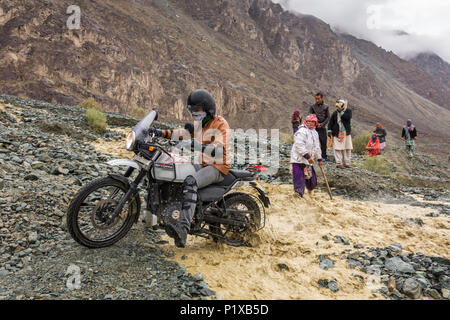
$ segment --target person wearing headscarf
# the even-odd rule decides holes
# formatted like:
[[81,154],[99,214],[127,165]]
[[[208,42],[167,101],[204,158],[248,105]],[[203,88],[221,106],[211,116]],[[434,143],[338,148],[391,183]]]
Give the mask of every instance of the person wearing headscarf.
[[372,136],[371,140],[368,143],[366,147],[367,152],[368,150],[369,156],[376,156],[380,154],[380,142],[378,138],[377,134],[374,133]]
[[330,119],[328,126],[328,134],[333,140],[333,150],[336,163],[336,167],[342,169],[347,168],[351,168],[351,153],[353,149],[351,133],[351,126],[352,112],[348,105],[347,101],[341,99],[336,101],[336,109]]
[[299,128],[302,123],[301,111],[298,109],[294,111],[291,121],[293,128],[293,133],[295,134]]
[[402,133],[402,139],[405,143],[406,152],[412,157],[413,155],[414,157],[415,149],[415,140],[417,140],[417,132],[415,127],[412,123],[412,119],[408,119],[405,127],[403,128]]
[[296,193],[303,198],[305,187],[310,195],[317,185],[317,177],[313,165],[317,159],[319,166],[322,166],[322,157],[319,136],[316,130],[318,122],[316,115],[311,114],[306,119],[294,135],[294,143],[291,152],[291,160],[293,176],[294,189]]
[[374,132],[377,136],[379,140],[380,144],[380,151],[382,151],[386,146],[386,139],[387,133],[386,131],[381,123],[377,123],[376,126],[376,128]]

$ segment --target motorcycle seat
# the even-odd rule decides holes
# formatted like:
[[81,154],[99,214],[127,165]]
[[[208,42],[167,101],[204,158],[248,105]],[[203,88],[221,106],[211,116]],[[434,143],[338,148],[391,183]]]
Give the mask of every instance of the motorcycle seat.
[[255,174],[255,173],[247,171],[248,170],[242,170],[230,169],[229,172],[234,176],[239,179],[247,180],[252,179],[254,178]]
[[245,170],[240,170],[230,169],[229,174],[224,177],[224,180],[218,183],[210,185],[198,190],[198,194],[200,199],[205,202],[210,201],[215,201],[219,199],[224,195],[228,188],[230,186],[237,180],[251,181],[254,179],[255,173],[250,172]]
[[199,190],[198,191],[198,195],[201,201],[205,202],[214,201],[221,199],[225,193],[227,189],[226,187],[223,187],[215,185],[211,185],[206,187]]

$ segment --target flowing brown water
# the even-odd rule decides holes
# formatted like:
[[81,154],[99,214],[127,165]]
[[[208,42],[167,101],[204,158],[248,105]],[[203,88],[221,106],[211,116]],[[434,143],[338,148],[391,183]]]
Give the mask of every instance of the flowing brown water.
[[[190,273],[203,273],[209,286],[225,299],[382,299],[382,295],[371,293],[372,288],[352,275],[359,274],[367,278],[367,275],[355,269],[348,268],[346,261],[340,258],[342,251],[346,249],[353,249],[353,243],[371,247],[385,247],[393,243],[401,243],[405,252],[421,252],[427,255],[450,257],[450,220],[446,217],[431,218],[424,215],[434,210],[403,205],[392,205],[370,202],[349,201],[337,196],[332,202],[325,193],[318,192],[311,198],[300,199],[294,196],[292,186],[263,184],[264,188],[268,191],[272,204],[269,214],[266,228],[259,232],[258,244],[253,247],[232,247],[225,245],[218,245],[209,240],[189,236],[187,247],[183,249],[174,248],[171,238],[168,246],[176,252],[175,261],[187,267]],[[319,288],[318,279],[330,279],[335,277],[340,289],[335,294],[326,288]],[[327,270],[320,269],[318,257],[322,254],[327,254],[335,263],[335,268]],[[345,236],[350,242],[351,246],[332,242],[335,235]],[[404,222],[405,218],[419,218],[425,223],[422,227]],[[329,242],[323,239],[324,234],[328,236]]]

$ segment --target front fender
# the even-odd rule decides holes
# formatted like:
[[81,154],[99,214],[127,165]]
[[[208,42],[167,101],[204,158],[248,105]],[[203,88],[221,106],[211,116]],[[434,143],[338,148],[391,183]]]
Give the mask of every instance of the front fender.
[[127,159],[115,159],[107,162],[107,164],[111,165],[112,166],[125,166],[132,167],[136,169],[140,169],[139,164],[135,161]]
[[[134,223],[135,223],[138,221],[140,214],[141,207],[141,203],[140,196],[138,190],[135,191],[134,197],[136,202],[136,206],[137,210]],[[125,184],[128,187],[126,188],[130,188],[130,182],[127,177],[115,174],[109,174],[110,177]]]

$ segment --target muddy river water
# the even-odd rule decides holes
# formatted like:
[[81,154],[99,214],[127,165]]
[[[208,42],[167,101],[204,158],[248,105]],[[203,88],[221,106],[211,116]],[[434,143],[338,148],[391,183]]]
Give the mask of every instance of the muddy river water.
[[[346,259],[339,259],[343,250],[353,248],[354,243],[367,247],[385,247],[393,243],[401,243],[405,252],[412,253],[421,252],[430,256],[450,257],[450,220],[446,217],[425,217],[426,213],[437,212],[432,209],[395,204],[387,204],[346,200],[341,197],[335,197],[331,201],[326,193],[318,192],[311,197],[299,198],[295,196],[291,185],[277,185],[263,184],[270,197],[272,204],[267,216],[266,227],[259,232],[254,247],[233,247],[214,243],[210,240],[189,236],[186,248],[180,249],[173,246],[173,241],[166,237],[169,242],[168,247],[175,251],[175,260],[186,267],[190,273],[202,273],[209,286],[225,299],[383,299],[380,293],[371,293],[374,288],[356,278],[353,274],[367,275],[357,270],[348,268]],[[335,293],[326,288],[319,288],[318,279],[329,279],[335,277],[340,289]],[[335,268],[324,270],[319,267],[319,258],[320,254],[327,254],[335,263]],[[334,235],[345,236],[350,242],[350,246],[333,242]],[[407,222],[419,217],[423,222],[422,226]],[[322,236],[328,236],[328,242]]]

